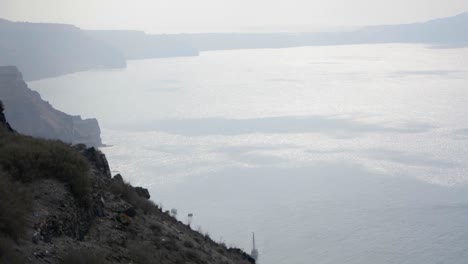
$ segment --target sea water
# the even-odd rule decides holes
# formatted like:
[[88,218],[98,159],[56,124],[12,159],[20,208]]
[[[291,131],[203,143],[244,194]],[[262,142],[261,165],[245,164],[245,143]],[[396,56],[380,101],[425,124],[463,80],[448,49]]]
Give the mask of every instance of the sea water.
[[215,240],[251,252],[251,233],[255,231],[262,264],[308,264],[312,263],[361,264],[390,263],[426,264],[433,263],[462,264],[468,261],[468,102],[468,49],[437,49],[420,45],[390,44],[204,52],[198,57],[130,61],[127,69],[89,71],[29,83],[30,87],[38,92],[55,107],[68,113],[99,118],[104,142],[111,146],[103,148],[114,173],[120,173],[133,184],[149,188],[153,200],[167,210],[178,208],[178,218],[186,223],[188,213],[193,213],[192,228],[208,234]]

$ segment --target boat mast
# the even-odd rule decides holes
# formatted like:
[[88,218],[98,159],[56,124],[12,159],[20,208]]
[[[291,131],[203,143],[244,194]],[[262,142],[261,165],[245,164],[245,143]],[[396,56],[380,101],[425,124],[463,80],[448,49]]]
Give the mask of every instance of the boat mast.
[[253,231],[252,235],[253,233],[253,250],[256,250],[255,241],[255,234]]
[[254,260],[258,260],[259,253],[257,249],[256,250],[255,239],[255,234],[253,231],[252,235],[253,241],[253,248],[251,252],[251,256]]

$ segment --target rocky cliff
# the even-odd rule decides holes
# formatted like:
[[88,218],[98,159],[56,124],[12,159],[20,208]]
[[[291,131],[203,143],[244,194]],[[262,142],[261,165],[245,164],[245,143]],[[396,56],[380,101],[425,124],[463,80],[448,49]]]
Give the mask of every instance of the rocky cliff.
[[80,145],[73,147],[60,142],[32,138],[8,131],[0,125],[0,192],[3,196],[0,200],[0,263],[17,264],[33,263],[38,264],[104,264],[108,263],[159,264],[241,264],[256,263],[252,258],[238,249],[229,248],[215,242],[207,235],[202,235],[164,212],[149,200],[149,195],[146,189],[133,187],[124,181],[120,175],[112,177],[105,156],[97,150]]
[[468,22],[468,12],[455,16],[432,20],[422,23],[378,26],[372,26],[353,31],[345,32],[291,33],[286,32],[281,33],[211,33],[170,35],[181,42],[187,43],[201,51],[243,49],[286,48],[290,47],[313,46],[342,45],[389,43],[410,43],[425,44],[433,46],[456,47],[468,47],[468,31],[466,29]]
[[13,130],[10,125],[7,121],[5,116],[4,113],[4,106],[2,102],[0,100],[0,127],[3,127],[6,131],[13,132]]
[[96,119],[82,119],[81,117],[68,115],[55,109],[47,102],[43,100],[37,92],[30,90],[24,81],[22,75],[16,67],[10,66],[0,67],[0,99],[3,103],[6,109],[5,114],[11,125],[18,132],[28,135],[42,138],[53,139],[57,139],[74,144],[79,143],[85,144],[89,146],[101,146],[100,129],[99,125]]
[[14,22],[0,19],[0,66],[13,65],[17,66],[22,72],[27,81],[57,76],[70,73],[87,70],[94,68],[121,68],[126,67],[126,61],[122,53],[111,45],[88,36],[84,31],[72,25],[58,24],[36,23]]
[[173,35],[150,35],[140,31],[110,30],[89,30],[85,32],[94,38],[110,44],[122,51],[127,59],[132,60],[158,58],[192,56],[199,56],[199,51],[188,43],[180,40]]

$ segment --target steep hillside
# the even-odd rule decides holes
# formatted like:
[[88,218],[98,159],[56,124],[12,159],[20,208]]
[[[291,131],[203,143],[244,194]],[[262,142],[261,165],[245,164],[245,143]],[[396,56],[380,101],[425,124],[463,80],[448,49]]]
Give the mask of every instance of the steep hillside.
[[222,245],[216,243],[207,236],[194,231],[188,226],[174,219],[151,202],[147,189],[133,187],[124,181],[120,175],[112,177],[105,156],[95,149],[82,146],[73,147],[58,141],[42,140],[21,135],[7,130],[4,116],[0,111],[0,192],[2,196],[0,200],[0,264],[21,264],[28,263],[47,264],[73,264],[77,263],[96,264],[116,263],[155,264],[200,264],[204,263],[223,264],[240,264],[255,263],[249,256],[237,249],[229,249]]
[[47,102],[43,100],[37,92],[30,90],[24,81],[21,74],[16,67],[10,66],[0,67],[0,99],[5,104],[7,118],[14,129],[19,132],[27,135],[49,139],[59,139],[65,142],[74,143],[82,143],[91,146],[102,146],[100,135],[100,128],[96,119],[87,119],[83,120],[80,116],[71,116],[55,109]]
[[24,76],[27,81],[57,76],[61,75],[100,67],[111,68],[120,68],[126,66],[126,62],[124,57],[120,51],[105,43],[92,38],[78,28],[70,25],[14,22],[4,20],[0,20],[0,66],[15,65],[23,72]]

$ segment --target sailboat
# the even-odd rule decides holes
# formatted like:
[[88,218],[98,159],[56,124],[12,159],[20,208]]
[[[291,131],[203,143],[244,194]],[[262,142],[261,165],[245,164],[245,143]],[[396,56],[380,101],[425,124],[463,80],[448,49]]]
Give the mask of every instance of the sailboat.
[[253,233],[253,248],[251,252],[251,256],[253,259],[257,261],[259,256],[259,253],[257,249],[256,250],[255,241],[255,233]]

